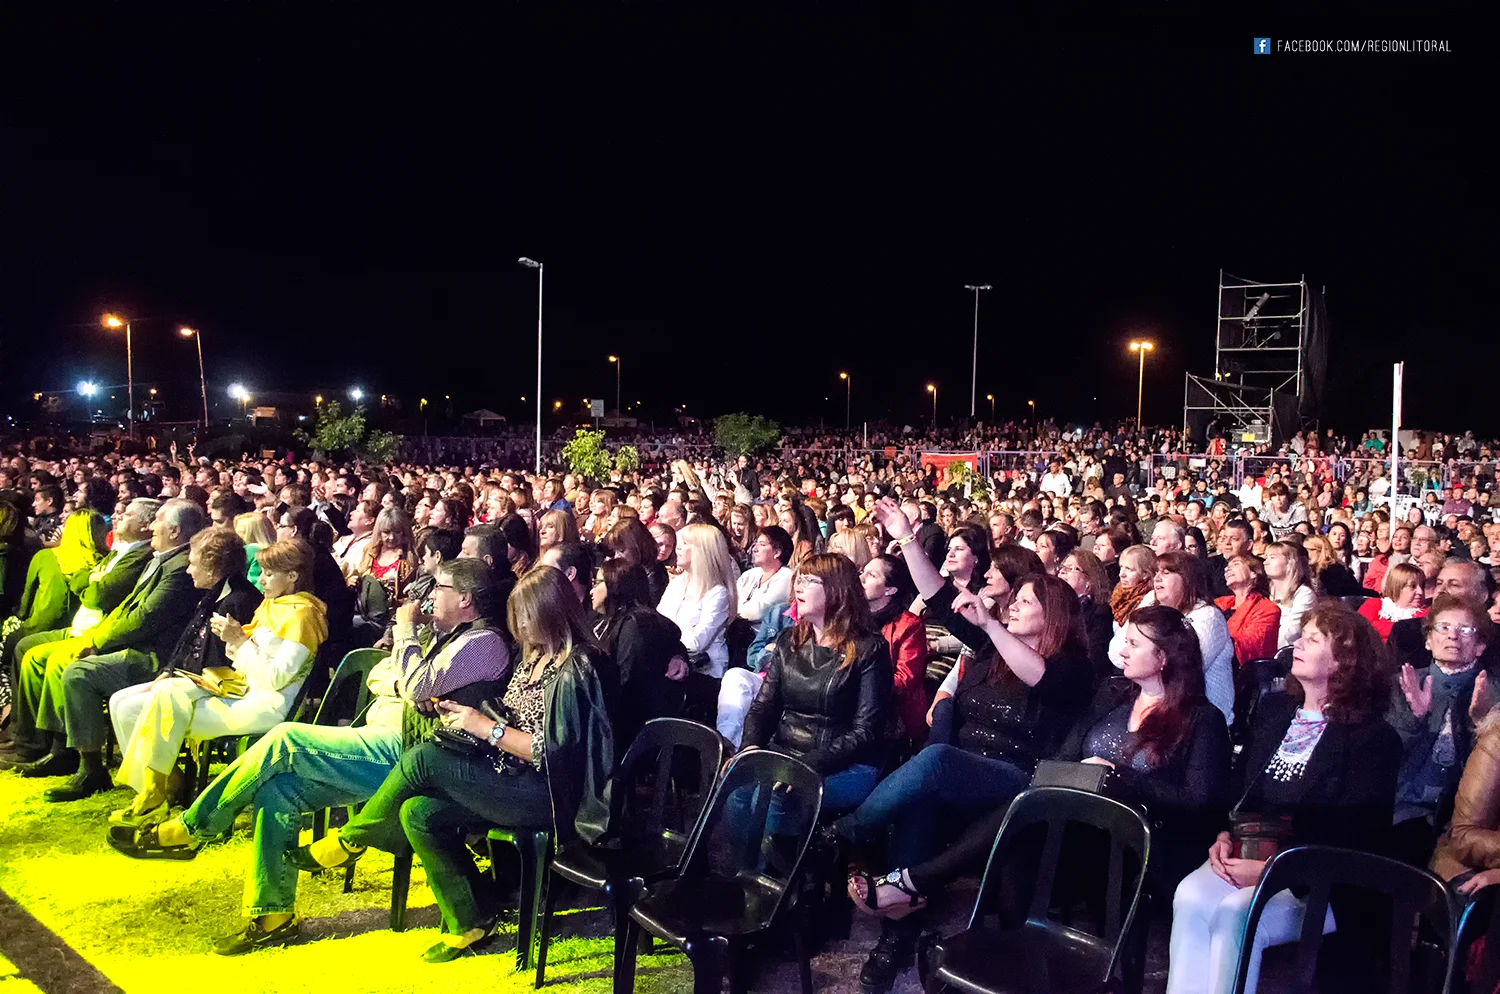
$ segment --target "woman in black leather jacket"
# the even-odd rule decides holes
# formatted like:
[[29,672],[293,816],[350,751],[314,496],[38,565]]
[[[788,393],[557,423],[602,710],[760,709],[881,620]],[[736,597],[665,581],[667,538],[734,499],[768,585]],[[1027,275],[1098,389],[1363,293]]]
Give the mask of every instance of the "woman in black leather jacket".
[[824,812],[851,811],[869,795],[878,780],[884,734],[892,719],[893,674],[888,645],[873,625],[854,564],[844,556],[818,553],[804,560],[793,577],[793,599],[799,622],[779,635],[766,664],[763,683],[745,719],[741,750],[764,747],[799,757],[824,778]]
[[520,828],[552,827],[559,844],[577,837],[592,843],[609,833],[609,779],[616,761],[610,714],[619,689],[614,665],[595,643],[576,597],[563,574],[551,566],[532,569],[517,582],[507,604],[509,626],[518,644],[520,659],[503,698],[490,706],[505,721],[497,722],[479,710],[444,700],[438,703],[445,725],[481,740],[478,749],[449,748],[433,738],[408,750],[364,808],[340,831],[288,855],[293,863],[307,869],[348,865],[370,846],[392,852],[414,850],[421,859],[442,915],[446,934],[423,955],[428,963],[448,962],[495,933],[496,917],[474,894],[478,873],[464,844],[465,834],[497,824]]

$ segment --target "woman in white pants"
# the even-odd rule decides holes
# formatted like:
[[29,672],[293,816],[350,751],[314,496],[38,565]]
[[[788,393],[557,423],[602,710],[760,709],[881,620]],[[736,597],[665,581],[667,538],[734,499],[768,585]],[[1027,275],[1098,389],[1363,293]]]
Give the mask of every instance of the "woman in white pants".
[[247,626],[218,614],[211,621],[212,636],[222,640],[232,667],[207,669],[203,674],[167,675],[154,682],[117,693],[122,710],[135,709],[139,712],[124,748],[117,782],[135,788],[138,798],[118,816],[142,820],[165,807],[167,779],[184,741],[265,732],[284,720],[327,635],[326,606],[304,588],[312,581],[313,552],[300,540],[285,540],[259,550],[265,598]]
[[[1390,692],[1385,646],[1367,620],[1336,602],[1326,602],[1309,612],[1295,644],[1287,691],[1267,696],[1257,708],[1243,757],[1240,813],[1268,820],[1282,815],[1290,819],[1291,838],[1280,843],[1281,848],[1315,844],[1378,851],[1391,823],[1402,743],[1383,718]],[[1207,862],[1185,878],[1175,891],[1167,994],[1228,994],[1233,988],[1250,904],[1265,864],[1224,831],[1209,850]],[[1263,948],[1296,940],[1302,927],[1305,904],[1288,890],[1273,896],[1262,915],[1253,942],[1246,992],[1255,991]],[[1351,910],[1335,905],[1322,925],[1325,933],[1334,929],[1336,918]]]

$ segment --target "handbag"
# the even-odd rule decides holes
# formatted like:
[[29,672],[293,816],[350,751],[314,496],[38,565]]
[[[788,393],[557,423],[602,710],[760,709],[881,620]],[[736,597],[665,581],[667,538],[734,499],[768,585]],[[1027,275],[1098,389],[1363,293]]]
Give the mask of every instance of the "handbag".
[[1102,793],[1108,775],[1111,771],[1110,767],[1100,764],[1047,759],[1038,762],[1031,782],[1031,787],[1064,787],[1094,793]]
[[1230,814],[1231,855],[1237,859],[1267,861],[1283,849],[1293,839],[1294,833],[1291,816],[1283,814],[1278,815],[1238,811],[1238,805]]

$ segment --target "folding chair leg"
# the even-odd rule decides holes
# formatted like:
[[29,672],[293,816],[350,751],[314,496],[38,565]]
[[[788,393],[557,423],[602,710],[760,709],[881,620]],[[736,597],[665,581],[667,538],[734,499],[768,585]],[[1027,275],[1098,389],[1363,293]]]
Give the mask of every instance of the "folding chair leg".
[[546,873],[545,853],[537,851],[542,847],[533,843],[532,839],[518,840],[521,859],[521,888],[518,914],[517,967],[519,971],[529,971],[532,967],[533,943],[537,937],[538,921],[541,916],[543,896],[546,884],[542,875]]
[[[411,854],[397,856],[394,863],[390,915],[391,931],[399,932],[404,929],[404,921],[408,897],[413,859]],[[352,866],[350,871],[352,879]]]
[[810,958],[809,940],[805,929],[796,929],[794,935],[794,941],[799,970],[799,977],[801,985],[801,994],[814,994]]
[[723,936],[707,936],[688,940],[684,949],[692,964],[694,972],[693,994],[721,994],[723,982],[729,966],[728,943]]

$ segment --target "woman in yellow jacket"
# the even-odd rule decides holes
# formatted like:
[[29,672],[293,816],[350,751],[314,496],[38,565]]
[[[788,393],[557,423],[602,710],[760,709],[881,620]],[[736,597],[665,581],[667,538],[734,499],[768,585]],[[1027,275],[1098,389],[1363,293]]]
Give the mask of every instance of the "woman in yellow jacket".
[[325,604],[306,590],[312,581],[313,551],[295,538],[264,547],[259,552],[265,598],[246,628],[233,619],[215,614],[210,623],[213,635],[222,639],[232,667],[206,669],[202,675],[170,671],[159,674],[126,748],[116,781],[137,789],[136,803],[111,818],[143,825],[164,819],[167,812],[166,783],[184,741],[262,733],[285,720],[328,632]]

